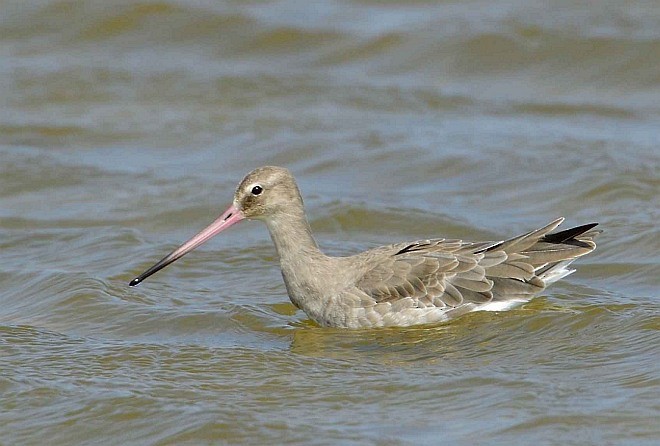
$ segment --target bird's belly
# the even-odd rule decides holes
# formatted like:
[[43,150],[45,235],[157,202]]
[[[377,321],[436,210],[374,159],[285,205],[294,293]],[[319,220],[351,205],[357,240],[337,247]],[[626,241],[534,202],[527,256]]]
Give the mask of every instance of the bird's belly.
[[382,303],[374,303],[363,306],[348,304],[337,299],[333,299],[322,308],[318,309],[303,308],[307,315],[316,322],[323,326],[354,329],[363,328],[392,327],[397,326],[402,327],[414,325],[435,323],[448,320],[447,310],[439,308],[416,308],[413,303],[403,300],[393,303],[386,302]]
[[416,325],[430,324],[448,321],[473,311],[505,311],[523,304],[524,300],[500,302],[493,302],[481,305],[469,304],[453,307],[440,308],[436,307],[419,308],[403,299],[393,303],[388,302],[376,303],[366,306],[353,306],[334,302],[330,302],[318,308],[308,308],[304,306],[302,308],[310,318],[322,326],[352,329],[386,327],[404,327]]

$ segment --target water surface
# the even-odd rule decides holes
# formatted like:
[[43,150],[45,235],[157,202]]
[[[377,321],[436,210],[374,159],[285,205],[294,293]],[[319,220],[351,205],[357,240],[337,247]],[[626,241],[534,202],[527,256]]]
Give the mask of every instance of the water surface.
[[[656,2],[529,2],[333,1],[323,2],[107,1],[14,0],[5,3],[0,18],[0,418],[1,444],[473,444],[657,444],[660,440],[659,230],[660,198],[660,5]],[[267,231],[258,223],[241,224],[135,288],[126,287],[129,280],[214,219],[230,201],[236,183],[247,171],[264,164],[287,165],[298,178],[314,231],[326,252],[344,256],[379,244],[432,237],[498,239],[536,228],[561,215],[572,225],[598,221],[604,230],[597,251],[576,263],[579,271],[521,308],[505,313],[476,313],[435,327],[350,331],[318,328],[288,301]]]

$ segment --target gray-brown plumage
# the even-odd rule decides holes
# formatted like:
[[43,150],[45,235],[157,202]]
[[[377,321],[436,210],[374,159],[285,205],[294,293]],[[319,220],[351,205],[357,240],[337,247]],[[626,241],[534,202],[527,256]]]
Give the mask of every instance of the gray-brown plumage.
[[227,227],[244,218],[263,220],[267,225],[279,256],[282,273],[291,301],[320,325],[352,328],[386,326],[403,326],[443,321],[474,310],[503,310],[530,299],[551,283],[573,272],[567,267],[573,260],[594,250],[596,246],[592,239],[601,231],[594,230],[594,223],[552,233],[564,219],[560,218],[541,228],[505,241],[472,243],[459,240],[435,239],[389,245],[346,257],[329,257],[320,251],[313,237],[304,212],[302,199],[294,179],[287,169],[276,167],[262,167],[251,172],[237,187],[232,206],[211,225],[130,283],[135,286],[148,276],[171,263]]

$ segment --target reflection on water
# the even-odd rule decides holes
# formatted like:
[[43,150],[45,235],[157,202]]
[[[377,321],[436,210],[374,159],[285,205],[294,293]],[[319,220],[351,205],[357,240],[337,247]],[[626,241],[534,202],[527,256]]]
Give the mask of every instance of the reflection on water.
[[[654,2],[574,2],[561,6],[522,2],[243,2],[8,1],[0,18],[0,377],[0,438],[9,444],[49,444],[352,443],[444,443],[655,444],[660,437],[656,424],[660,383],[658,294],[659,138],[660,9]],[[231,199],[236,182],[249,170],[263,164],[287,165],[297,175],[318,241],[329,254],[344,255],[381,244],[423,238],[499,239],[537,227],[563,214],[572,225],[598,220],[604,230],[595,253],[576,262],[577,272],[527,305],[504,314],[477,312],[445,325],[346,332],[316,327],[288,301],[267,231],[258,223],[245,223],[171,266],[140,287],[128,290],[126,281],[213,220]]]

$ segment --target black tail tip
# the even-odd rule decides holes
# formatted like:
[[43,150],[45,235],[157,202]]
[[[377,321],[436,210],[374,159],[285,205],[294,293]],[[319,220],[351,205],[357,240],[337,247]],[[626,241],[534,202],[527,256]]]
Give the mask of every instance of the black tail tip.
[[129,286],[132,287],[136,286],[141,283],[142,279],[138,278],[134,278],[131,282],[130,280]]
[[576,246],[589,247],[585,244],[577,239],[575,239],[598,225],[598,223],[590,223],[587,224],[567,229],[559,232],[548,234],[543,237],[542,241],[551,243],[564,244],[571,244]]

